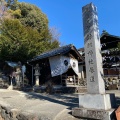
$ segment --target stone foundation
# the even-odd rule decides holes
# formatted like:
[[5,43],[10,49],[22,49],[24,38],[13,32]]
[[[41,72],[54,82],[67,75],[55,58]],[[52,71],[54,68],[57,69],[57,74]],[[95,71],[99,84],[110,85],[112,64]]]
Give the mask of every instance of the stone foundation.
[[113,94],[80,94],[79,97],[79,108],[73,108],[72,113],[72,115],[76,117],[87,118],[93,119],[104,120],[115,120],[110,118],[112,117],[114,118],[115,118],[115,116],[113,117],[114,112],[114,109],[112,108],[116,108],[116,104],[115,95]]
[[115,114],[114,109],[106,110],[100,110],[92,109],[78,108],[73,108],[72,111],[72,115],[76,117],[82,118],[86,118],[98,120],[115,120]]

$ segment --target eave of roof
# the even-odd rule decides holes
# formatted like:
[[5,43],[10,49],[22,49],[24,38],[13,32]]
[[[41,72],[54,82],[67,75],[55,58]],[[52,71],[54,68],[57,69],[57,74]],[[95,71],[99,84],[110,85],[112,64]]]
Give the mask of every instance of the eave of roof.
[[8,66],[13,67],[13,68],[18,66],[18,63],[9,61],[4,61],[6,62]]
[[113,43],[117,43],[120,42],[120,37],[119,36],[115,36],[107,33],[103,33],[100,38],[101,44],[105,43],[109,44]]
[[108,33],[105,33],[103,32],[100,37],[101,38],[107,36],[112,37],[118,39],[120,39],[120,37],[118,36],[112,35]]
[[112,35],[108,33],[102,33],[100,40],[101,42],[102,47],[101,50],[105,50],[113,48],[116,48],[118,44],[120,41],[120,37],[118,36]]
[[74,50],[76,54],[77,54],[79,58],[81,58],[82,61],[82,57],[77,50],[74,45],[70,44],[65,46],[64,46],[51,50],[47,52],[45,52],[37,56],[30,60],[27,61],[30,62],[36,61],[42,59],[43,59],[54,56],[61,54],[65,54],[69,52],[70,50]]

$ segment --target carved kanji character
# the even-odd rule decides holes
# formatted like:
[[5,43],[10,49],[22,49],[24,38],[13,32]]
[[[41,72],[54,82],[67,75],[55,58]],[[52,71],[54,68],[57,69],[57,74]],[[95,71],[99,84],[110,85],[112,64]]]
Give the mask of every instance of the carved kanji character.
[[95,72],[93,67],[90,67],[89,72],[93,73],[94,72]]
[[91,76],[90,78],[90,82],[95,82],[94,76]]
[[87,48],[92,47],[92,43],[88,43],[87,46]]
[[92,56],[93,55],[93,51],[91,49],[87,54],[89,55],[87,56]]
[[95,64],[93,63],[93,59],[89,59],[88,63],[89,61],[89,66],[91,64]]
[[[91,40],[92,36],[91,34],[90,34],[86,36],[85,41],[90,40]],[[87,27],[87,29],[88,29],[88,28]]]

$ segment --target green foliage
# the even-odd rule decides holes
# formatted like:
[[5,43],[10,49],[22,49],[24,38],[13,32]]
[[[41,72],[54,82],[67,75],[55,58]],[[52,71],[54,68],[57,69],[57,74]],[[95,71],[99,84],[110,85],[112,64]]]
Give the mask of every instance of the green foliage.
[[0,57],[4,60],[20,61],[23,62],[29,59],[30,59],[35,56],[49,50],[59,46],[59,43],[56,41],[52,42],[48,40],[51,36],[49,36],[47,37],[46,33],[48,32],[47,30],[40,33],[35,29],[33,29],[30,27],[24,27],[20,22],[18,19],[6,19],[2,24],[0,40],[0,48],[1,54],[0,52]]
[[53,32],[50,31],[48,27],[48,20],[46,16],[40,9],[33,5],[26,3],[20,3],[16,1],[18,0],[5,0],[7,4],[8,9],[7,13],[8,13],[10,17],[4,17],[4,19],[1,24],[0,29],[0,58],[3,60],[10,60],[18,62],[19,61],[24,62],[29,59],[33,58],[33,57],[51,49],[53,49],[60,46],[59,45],[60,43],[58,42],[57,37],[54,37]]
[[20,18],[21,16],[21,10],[19,9],[12,11],[14,10],[9,9],[7,12],[14,18]]
[[[21,22],[24,26],[29,26],[33,28],[39,30],[37,31],[42,32],[42,30],[48,29],[48,21],[47,17],[44,13],[43,14],[41,10],[34,5],[26,3],[18,3],[13,7],[17,9],[14,9],[10,8],[14,11],[19,10],[18,12],[22,15],[18,15],[20,16],[18,17]],[[15,18],[17,17],[15,16],[14,16]]]
[[21,50],[25,50],[23,49],[27,50],[26,49],[23,42],[24,41],[27,39],[25,28],[23,27],[19,21],[20,20],[12,20],[6,19],[8,20],[4,20],[4,22],[2,24],[0,42],[1,44],[1,48],[0,46],[1,53],[0,55],[3,60],[14,60],[16,61],[20,59],[20,54],[19,56],[18,51],[21,51],[23,54],[27,51],[22,52]]

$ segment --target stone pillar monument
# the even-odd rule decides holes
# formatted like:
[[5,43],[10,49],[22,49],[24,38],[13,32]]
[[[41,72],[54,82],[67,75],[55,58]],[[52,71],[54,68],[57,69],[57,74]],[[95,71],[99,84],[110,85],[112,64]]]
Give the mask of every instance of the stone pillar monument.
[[40,70],[39,64],[36,64],[35,68],[34,66],[35,72],[34,76],[35,74],[35,86],[39,86],[39,82]]
[[72,113],[73,116],[90,118],[92,119],[111,120],[110,115],[113,111],[112,107],[115,107],[115,95],[113,94],[106,94],[105,91],[105,87],[103,77],[102,58],[101,54],[100,39],[99,34],[98,23],[97,8],[91,3],[82,8],[83,16],[83,21],[84,35],[84,39],[85,57],[86,70],[87,84],[87,94],[85,94],[79,95],[79,108],[73,108]]

